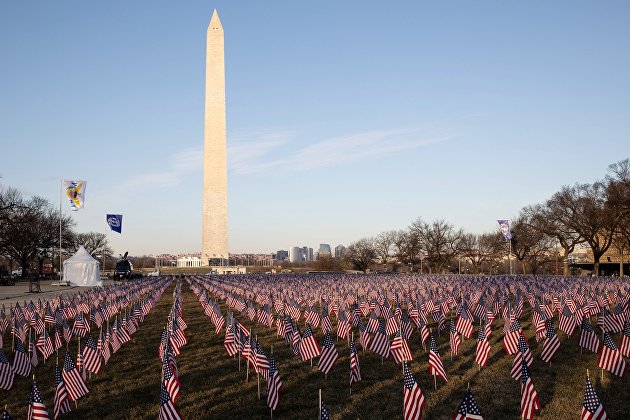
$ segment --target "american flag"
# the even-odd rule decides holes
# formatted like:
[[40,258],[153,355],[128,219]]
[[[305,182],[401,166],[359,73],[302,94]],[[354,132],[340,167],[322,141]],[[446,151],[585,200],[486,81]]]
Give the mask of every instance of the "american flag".
[[322,401],[321,406],[321,408],[320,415],[318,420],[330,420],[330,415],[328,409]]
[[27,415],[27,420],[48,420],[49,418],[44,402],[43,398],[37,387],[35,380],[33,380],[32,383],[31,390],[29,398],[29,403]]
[[322,322],[321,324],[322,328],[322,332],[325,333],[332,331],[332,324],[329,315],[327,306],[323,306],[322,309]]
[[384,321],[380,320],[377,327],[376,331],[374,335],[370,341],[370,350],[376,353],[385,358],[389,357],[390,352],[390,348],[389,339],[386,333]]
[[429,370],[431,375],[438,375],[447,382],[448,381],[444,367],[434,338],[432,335],[430,339],[429,358]]
[[475,358],[475,362],[480,366],[484,366],[487,362],[491,348],[488,337],[487,337],[485,328],[479,328],[477,341],[478,340]]
[[587,376],[586,382],[584,398],[582,410],[581,415],[581,420],[603,420],[607,419],[607,415],[601,402],[596,393],[594,388],[591,383],[589,378]]
[[13,384],[14,378],[14,372],[4,351],[0,347],[0,389],[10,390]]
[[461,342],[461,338],[460,338],[454,323],[452,319],[450,321],[450,342],[451,354],[455,356],[458,355],[459,345],[460,347]]
[[297,326],[297,322],[292,328],[293,334],[292,338],[291,345],[292,352],[296,355],[300,355],[300,345],[302,337],[302,335],[298,324]]
[[569,336],[572,334],[577,325],[575,319],[568,306],[565,305],[560,313],[559,318],[559,329]]
[[55,325],[54,327],[54,331],[53,335],[54,335],[53,349],[56,351],[63,346],[62,340],[61,338],[61,334],[59,330],[59,326]]
[[114,327],[110,325],[108,330],[107,331],[107,339],[111,346],[113,354],[114,354],[121,348],[122,344],[122,343],[119,336],[116,332],[115,328]]
[[350,386],[354,382],[359,382],[361,379],[359,360],[356,348],[354,341],[351,341],[350,346]]
[[470,337],[473,331],[473,326],[471,318],[467,309],[462,309],[456,323],[456,328],[461,334],[467,338],[471,338]]
[[55,379],[54,384],[55,388],[54,411],[54,419],[56,420],[61,414],[66,413],[71,411],[71,408],[66,388],[62,378],[61,370],[58,365],[55,365]]
[[46,330],[44,329],[37,342],[35,347],[40,351],[45,361],[54,351],[53,346],[49,336]]
[[101,333],[97,345],[98,349],[99,348],[103,358],[103,365],[106,365],[111,356],[109,345],[107,341],[105,333]]
[[38,359],[37,352],[35,347],[35,343],[32,341],[30,341],[29,346],[29,352],[31,357],[30,358],[32,366],[35,367],[38,365]]
[[609,333],[606,330],[603,334],[604,337],[602,350],[599,356],[598,363],[598,367],[606,370],[618,376],[623,377],[626,366],[625,361],[619,350],[617,348]]
[[524,419],[529,420],[533,419],[535,414],[534,411],[540,409],[541,407],[537,394],[530,375],[527,363],[524,357],[522,357],[521,364],[521,417]]
[[350,332],[351,328],[350,324],[345,313],[343,310],[338,313],[337,332],[337,336],[342,339],[346,339],[348,336]]
[[404,404],[404,420],[417,420],[421,419],[423,411],[426,401],[422,392],[417,384],[407,363],[403,363],[404,377],[404,384],[403,388]]
[[84,367],[83,362],[82,351],[80,347],[79,347],[77,355],[76,363],[76,367],[77,371],[81,373],[81,376],[84,381],[86,381],[87,377],[86,371]]
[[256,372],[260,374],[267,380],[269,379],[269,371],[270,367],[268,358],[265,354],[260,342],[256,341]]
[[236,344],[235,335],[234,330],[235,332],[235,325],[231,324],[227,326],[224,342],[224,347],[228,356],[232,357],[238,352],[238,348]]
[[311,359],[320,355],[321,353],[321,349],[314,336],[311,328],[310,324],[307,324],[304,333],[300,342],[300,356],[303,361]]
[[331,334],[329,332],[324,335],[323,345],[320,358],[318,364],[318,369],[322,372],[326,374],[329,372],[338,357],[338,352],[335,347],[332,338]]
[[62,376],[66,386],[70,400],[75,401],[81,397],[90,393],[85,383],[85,382],[76,368],[76,366],[69,352],[67,352],[64,359],[64,364],[62,372]]
[[2,415],[0,416],[0,420],[12,420],[12,418],[6,409],[2,410]]
[[175,364],[175,360],[171,352],[171,354],[164,357],[163,366],[163,384],[166,389],[173,404],[175,404],[179,395],[180,391],[180,382],[178,378],[177,371]]
[[13,372],[19,375],[27,377],[31,374],[32,365],[29,359],[28,355],[21,342],[15,340],[15,350],[13,364]]
[[377,330],[379,325],[379,321],[374,311],[372,311],[368,320],[366,328],[367,332],[371,333],[375,333]]
[[579,346],[587,349],[595,353],[599,352],[600,341],[586,317],[584,317],[582,323],[582,329],[579,340]]
[[315,328],[319,327],[320,323],[320,317],[316,307],[314,303],[310,309],[310,310],[305,313],[306,318],[306,322],[311,325]]
[[162,382],[161,386],[160,399],[159,420],[180,420],[181,418],[174,405],[166,388]]
[[512,367],[511,371],[511,375],[516,381],[520,380],[520,376],[522,372],[521,365],[521,359],[525,360],[528,367],[532,364],[533,360],[533,356],[524,335],[521,332],[520,335],[517,346],[520,353],[515,356]]
[[505,335],[503,341],[503,345],[505,350],[507,354],[511,355],[517,352],[518,350],[517,346],[519,338],[521,334],[521,327],[518,319],[514,319],[511,323],[508,331]]
[[394,359],[397,364],[406,361],[412,361],[413,357],[407,341],[401,334],[399,330],[395,335],[392,343],[390,349],[390,353]]
[[553,323],[551,319],[546,320],[546,337],[543,343],[543,350],[541,354],[541,358],[545,363],[549,363],[561,345],[558,337],[553,326]]
[[626,320],[624,324],[623,332],[620,347],[620,351],[625,357],[629,357],[630,359],[630,320]]
[[102,357],[101,353],[98,348],[97,344],[94,340],[90,333],[89,333],[83,352],[83,360],[85,369],[90,372],[97,374],[100,372],[102,365],[101,357]]
[[280,394],[280,389],[282,388],[282,384],[274,356],[270,353],[269,360],[269,377],[267,385],[268,390],[267,399],[267,403],[269,407],[273,410],[277,408],[279,400]]
[[370,344],[371,338],[370,334],[367,331],[366,327],[363,322],[361,318],[358,318],[358,323],[359,337],[361,345],[364,350],[370,348]]
[[477,404],[470,390],[467,390],[464,398],[460,404],[456,412],[453,416],[453,420],[482,420],[483,418],[481,414]]

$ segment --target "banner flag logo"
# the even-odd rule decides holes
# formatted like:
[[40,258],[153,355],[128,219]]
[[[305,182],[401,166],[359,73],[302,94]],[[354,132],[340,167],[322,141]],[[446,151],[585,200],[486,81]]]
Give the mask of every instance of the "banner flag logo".
[[111,229],[112,230],[116,232],[121,233],[122,229],[122,215],[111,214],[107,214],[106,219],[107,223]]

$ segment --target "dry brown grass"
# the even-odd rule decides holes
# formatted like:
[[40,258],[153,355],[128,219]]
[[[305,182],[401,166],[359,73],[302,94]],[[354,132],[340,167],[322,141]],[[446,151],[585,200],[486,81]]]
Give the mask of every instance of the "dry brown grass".
[[[317,418],[317,389],[322,388],[323,397],[334,419],[357,419],[402,418],[402,369],[390,359],[381,364],[381,358],[373,353],[360,354],[362,381],[354,386],[349,395],[349,362],[347,341],[335,343],[341,355],[327,378],[308,363],[299,360],[273,331],[251,323],[242,315],[238,319],[253,330],[267,353],[273,347],[283,385],[279,407],[273,418]],[[270,412],[266,404],[266,382],[261,378],[261,400],[257,399],[257,377],[250,372],[250,381],[246,382],[245,360],[239,373],[237,360],[227,357],[223,348],[223,336],[218,336],[195,297],[185,283],[182,288],[184,300],[183,316],[189,326],[186,332],[189,342],[177,358],[181,383],[181,393],[177,406],[184,419],[205,418],[269,418]],[[156,354],[161,332],[172,304],[171,285],[130,342],[126,344],[112,358],[101,374],[88,380],[90,394],[79,401],[78,408],[61,418],[75,419],[156,418],[158,414],[161,365]],[[422,350],[417,332],[412,337],[411,344],[415,360],[412,365],[415,376],[427,399],[424,419],[446,419],[452,416],[463,396],[468,382],[485,419],[520,419],[520,385],[510,377],[511,356],[506,355],[500,343],[502,320],[496,319],[492,337],[492,351],[488,365],[480,370],[473,364],[476,340],[464,340],[460,348],[460,354],[451,361],[447,333],[437,339],[449,380],[447,384],[438,379],[438,389],[434,390],[433,379],[428,372],[428,353]],[[524,314],[522,322],[535,358],[530,372],[544,408],[538,412],[541,419],[570,419],[580,417],[586,369],[590,369],[593,383],[610,417],[614,419],[628,418],[627,412],[630,408],[630,374],[621,379],[607,372],[601,382],[596,355],[586,351],[581,355],[577,346],[578,332],[569,338],[559,331],[561,346],[550,367],[539,360],[542,344],[533,339],[533,329],[528,321],[529,313]],[[11,391],[0,391],[1,401],[15,418],[25,418],[30,379],[17,377]],[[53,357],[44,365],[40,364],[35,371],[49,414],[53,413]],[[11,360],[10,339],[5,336],[5,348]],[[76,344],[72,350],[76,357]]]

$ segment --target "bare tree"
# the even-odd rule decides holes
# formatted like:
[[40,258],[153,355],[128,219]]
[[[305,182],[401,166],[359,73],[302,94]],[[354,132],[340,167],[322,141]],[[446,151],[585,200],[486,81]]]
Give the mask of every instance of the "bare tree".
[[563,273],[566,276],[570,274],[568,256],[574,251],[576,246],[584,242],[584,240],[577,231],[563,222],[562,217],[564,209],[560,207],[557,200],[550,199],[543,205],[528,206],[523,211],[527,219],[534,229],[546,234],[555,239],[562,249]]
[[349,245],[344,256],[345,260],[352,265],[355,269],[363,271],[365,273],[377,256],[375,249],[373,238],[364,238]]
[[412,271],[414,266],[420,262],[423,255],[420,246],[420,239],[418,235],[413,232],[401,230],[396,233],[394,243],[394,254],[398,262],[402,264],[410,264]]
[[383,232],[377,235],[374,241],[375,249],[379,263],[385,265],[386,267],[391,257],[394,250],[396,238],[396,231],[391,230]]
[[607,207],[612,214],[616,221],[615,230],[613,234],[613,244],[620,255],[619,268],[620,276],[624,276],[624,258],[625,252],[630,250],[630,159],[626,159],[609,166],[606,178]]
[[113,255],[113,251],[109,245],[107,237],[104,233],[97,232],[79,233],[75,235],[71,245],[73,252],[76,252],[80,246],[84,247],[88,253],[95,257],[102,257],[104,254],[107,259]]
[[443,220],[437,220],[430,223],[426,223],[419,218],[410,226],[410,231],[414,233],[419,237],[420,247],[426,255],[426,259],[432,268],[437,272],[442,272],[451,260],[458,255],[460,240],[463,235],[463,229],[456,230],[454,226]]
[[590,247],[593,254],[594,264],[594,275],[599,276],[600,257],[611,247],[614,232],[615,232],[618,220],[607,204],[606,188],[602,182],[596,182],[592,184],[577,184],[571,187],[565,186],[550,199],[558,211],[557,215],[560,222],[569,229],[575,231]]
[[[4,253],[16,261],[23,267],[22,276],[25,276],[33,260],[39,259],[41,274],[41,266],[47,250],[51,249],[54,243],[58,243],[59,233],[59,214],[52,209],[48,201],[40,197],[25,199],[19,194],[14,194],[14,205],[7,216],[7,220],[0,228]],[[68,231],[73,219],[69,218],[62,218],[62,227]]]
[[470,233],[463,234],[460,240],[460,255],[470,262],[476,273],[482,273],[483,266],[491,261],[496,260],[503,249],[503,238],[500,233],[493,233],[475,234]]

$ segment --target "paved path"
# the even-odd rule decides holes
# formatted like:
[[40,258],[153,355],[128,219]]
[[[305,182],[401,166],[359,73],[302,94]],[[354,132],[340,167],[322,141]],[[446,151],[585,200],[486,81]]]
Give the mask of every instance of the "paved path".
[[[29,280],[18,280],[14,286],[0,286],[0,304],[7,306],[18,301],[20,302],[41,299],[50,299],[62,294],[67,294],[76,292],[85,288],[74,286],[75,287],[65,286],[53,286],[50,284],[59,281],[57,280],[44,280],[40,281],[41,293],[29,293]],[[104,280],[103,285],[113,284],[113,280]]]

